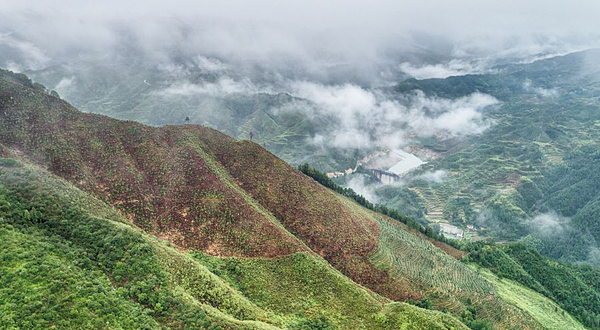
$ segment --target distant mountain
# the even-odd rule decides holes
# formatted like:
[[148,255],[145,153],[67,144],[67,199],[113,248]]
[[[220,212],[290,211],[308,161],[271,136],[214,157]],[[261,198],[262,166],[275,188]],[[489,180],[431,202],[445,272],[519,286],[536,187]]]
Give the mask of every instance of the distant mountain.
[[[511,65],[499,68],[499,74],[473,75],[419,81],[415,80],[406,81],[390,89],[391,94],[420,90],[427,94],[451,98],[460,97],[477,91],[492,95],[502,102],[501,106],[485,115],[495,123],[482,134],[466,138],[450,146],[445,146],[433,141],[428,147],[439,152],[439,158],[431,161],[407,179],[411,182],[400,190],[381,189],[380,194],[390,207],[401,207],[406,203],[426,211],[423,218],[429,221],[449,222],[466,229],[466,225],[477,226],[479,230],[470,232],[475,238],[492,237],[498,240],[517,240],[530,234],[542,241],[540,251],[554,258],[570,261],[583,261],[598,265],[598,239],[600,219],[598,208],[600,189],[597,161],[600,137],[600,68],[597,64],[600,59],[600,50],[590,50],[527,64]],[[447,174],[444,180],[436,182],[419,179],[421,174],[437,171]],[[410,193],[411,199],[401,197]]]
[[299,111],[295,104],[309,102],[275,90],[276,81],[260,82],[270,77],[255,77],[254,81],[231,71],[208,72],[197,66],[184,62],[167,66],[134,63],[130,66],[122,64],[114,65],[98,62],[78,62],[52,66],[42,70],[26,72],[32,79],[58,91],[62,97],[83,111],[107,115],[114,118],[137,121],[144,124],[156,126],[185,124],[198,124],[214,128],[236,138],[251,139],[293,165],[308,161],[326,170],[353,167],[356,157],[353,151],[345,152],[331,148],[325,149],[310,143],[316,132],[326,132],[332,124],[331,120],[322,116],[311,116]]
[[[592,164],[597,146],[600,115],[600,69],[596,64],[600,58],[600,50],[590,50],[524,64],[507,64],[494,68],[494,73],[422,80],[408,79],[391,86],[372,89],[390,101],[403,103],[407,96],[417,92],[431,99],[456,100],[477,93],[485,93],[500,101],[499,106],[487,108],[482,114],[489,126],[483,133],[452,138],[432,136],[410,139],[411,145],[438,157],[405,177],[403,186],[373,185],[375,178],[367,179],[361,192],[378,202],[414,217],[424,224],[440,222],[457,226],[473,239],[489,238],[514,241],[531,234],[545,243],[539,250],[550,257],[568,261],[582,261],[598,264],[599,259],[597,202],[600,188],[594,179],[585,181],[586,175],[592,175],[592,167],[583,172],[567,160],[576,157],[583,163]],[[233,72],[217,62],[196,66],[180,60],[167,68],[134,63],[130,66],[82,62],[68,63],[29,73],[35,80],[59,90],[63,97],[84,111],[158,126],[185,123],[207,125],[236,138],[251,139],[292,165],[307,163],[321,171],[332,172],[354,168],[358,160],[381,149],[377,146],[338,149],[326,140],[320,144],[313,143],[317,136],[327,136],[340,123],[324,114],[301,111],[311,101],[273,91],[280,82],[276,76],[256,76],[250,84],[243,73]],[[535,230],[534,218],[555,213],[561,220],[562,233]],[[562,174],[576,176],[585,193],[577,193],[578,189],[565,187],[572,181],[554,182]],[[335,179],[344,185],[362,181],[361,173]],[[444,174],[444,180],[424,180],[428,173]]]
[[[0,72],[0,237],[0,282],[0,315],[9,328],[61,327],[76,328],[197,328],[384,329],[462,329],[467,324],[474,328],[535,329],[546,327],[546,318],[505,299],[494,284],[444,251],[459,257],[463,253],[413,231],[397,221],[371,211],[322,186],[251,141],[238,141],[210,128],[193,125],[167,126],[159,128],[80,112],[22,75]],[[566,313],[557,307],[549,313]],[[435,310],[427,310],[404,302]]]

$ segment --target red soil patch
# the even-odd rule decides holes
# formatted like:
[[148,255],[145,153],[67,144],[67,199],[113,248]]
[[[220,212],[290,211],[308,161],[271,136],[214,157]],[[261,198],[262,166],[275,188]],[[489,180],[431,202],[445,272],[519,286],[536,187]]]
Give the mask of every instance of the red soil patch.
[[30,158],[51,171],[114,206],[141,228],[165,238],[185,249],[210,250],[222,255],[271,256],[286,255],[303,249],[302,244],[250,205],[240,193],[230,188],[207,163],[196,137],[179,128],[171,127],[158,129],[131,122],[118,121],[104,116],[80,113],[64,102],[40,92],[31,92],[21,86],[2,81],[0,100],[0,143],[12,149],[22,150]]
[[360,212],[355,212],[341,202],[333,192],[317,183],[256,144],[248,141],[237,142],[221,133],[207,128],[198,128],[198,134],[219,161],[240,184],[247,191],[263,206],[274,214],[288,230],[305,242],[312,250],[317,252],[339,270],[354,280],[391,299],[402,300],[413,296],[408,293],[408,284],[392,277],[385,271],[377,269],[370,261],[369,256],[377,250],[379,229],[376,221]]

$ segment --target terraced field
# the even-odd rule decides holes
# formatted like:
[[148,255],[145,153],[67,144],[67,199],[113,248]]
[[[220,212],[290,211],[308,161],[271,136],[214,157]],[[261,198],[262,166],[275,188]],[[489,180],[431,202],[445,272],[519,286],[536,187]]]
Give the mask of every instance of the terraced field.
[[519,324],[520,329],[536,329],[541,328],[539,323],[528,321],[521,310],[512,306],[501,299],[496,291],[495,287],[466,265],[447,255],[427,241],[408,233],[386,219],[379,219],[380,230],[379,243],[379,248],[371,258],[376,265],[399,277],[406,278],[423,297],[431,301],[436,309],[452,311],[458,313],[464,310],[467,301],[471,301],[479,310],[480,316],[492,320],[501,327],[514,328],[514,324]]
[[372,257],[373,261],[382,267],[389,267],[390,271],[400,276],[408,278],[412,283],[420,283],[421,288],[430,287],[442,294],[450,292],[486,295],[493,291],[493,287],[483,279],[477,277],[472,270],[440,250],[427,241],[418,238],[413,234],[408,233],[382,219],[379,223],[381,230],[379,238],[380,242],[380,247]]

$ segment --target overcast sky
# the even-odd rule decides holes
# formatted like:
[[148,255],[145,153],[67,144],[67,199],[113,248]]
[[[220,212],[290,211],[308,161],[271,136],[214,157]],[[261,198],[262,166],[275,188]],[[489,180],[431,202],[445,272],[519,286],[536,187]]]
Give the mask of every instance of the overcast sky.
[[590,0],[561,1],[557,0],[534,1],[506,0],[501,1],[483,0],[456,0],[384,1],[380,0],[364,1],[348,0],[342,1],[304,0],[300,1],[280,0],[229,0],[197,1],[173,0],[167,1],[119,0],[91,1],[71,0],[53,1],[37,0],[17,1],[2,1],[2,11],[5,16],[21,15],[27,12],[48,16],[59,14],[61,20],[67,15],[89,19],[125,18],[133,16],[157,15],[193,16],[207,16],[257,21],[269,21],[295,25],[312,29],[363,28],[369,30],[393,30],[397,32],[408,29],[420,30],[445,34],[467,33],[474,29],[519,31],[534,32],[596,32],[600,26],[598,19],[600,8],[598,1]]
[[[121,66],[119,71],[147,74],[159,71],[165,88],[154,92],[161,97],[220,97],[232,94],[244,94],[285,92],[308,101],[292,103],[281,110],[306,112],[309,117],[318,114],[336,119],[339,125],[330,131],[316,134],[312,142],[343,148],[382,146],[393,148],[406,144],[406,136],[417,134],[431,135],[441,131],[451,138],[481,133],[493,124],[485,115],[487,109],[498,105],[499,101],[490,96],[478,93],[452,100],[436,98],[421,93],[407,96],[404,103],[389,99],[374,88],[393,84],[409,75],[419,79],[493,71],[496,64],[506,62],[526,62],[545,57],[600,46],[600,1],[584,0],[561,1],[505,0],[332,1],[318,0],[236,0],[186,1],[110,0],[96,1],[66,0],[50,1],[0,0],[0,66],[16,71],[37,70],[58,63],[83,63],[83,67],[91,66],[89,62]],[[85,74],[67,73],[53,88],[67,96],[75,93]],[[543,97],[552,97],[558,92],[531,85],[523,86]],[[205,74],[205,80],[197,81],[198,72]]]
[[[8,47],[25,58],[13,63],[17,67],[38,69],[52,62],[83,54],[108,55],[118,53],[125,46],[135,46],[156,58],[167,57],[175,50],[185,56],[199,54],[217,57],[224,61],[244,61],[285,66],[296,65],[319,70],[325,65],[337,65],[341,63],[362,63],[364,71],[382,70],[382,65],[403,65],[404,71],[425,77],[481,70],[487,63],[480,59],[569,52],[598,46],[600,2],[589,0],[562,1],[482,0],[357,1],[287,0],[141,1],[106,0],[102,1],[63,0],[51,1],[0,0],[0,46]],[[422,63],[448,62],[452,59],[458,60],[446,66],[421,68]],[[413,56],[431,51],[432,56]],[[480,58],[478,62],[465,63],[474,58]]]

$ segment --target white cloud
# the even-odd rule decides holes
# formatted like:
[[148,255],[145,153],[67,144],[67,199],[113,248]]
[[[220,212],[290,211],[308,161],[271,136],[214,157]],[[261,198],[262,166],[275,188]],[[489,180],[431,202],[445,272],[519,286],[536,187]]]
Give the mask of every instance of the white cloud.
[[374,183],[370,184],[365,181],[371,179],[367,176],[356,174],[351,176],[350,180],[346,183],[345,187],[350,188],[360,195],[361,195],[371,202],[374,203],[378,203],[379,199],[376,194],[375,190],[383,185],[379,183]]
[[24,71],[23,70],[22,66],[13,61],[7,61],[5,64],[7,70],[19,73],[20,72]]
[[544,98],[553,97],[557,97],[559,94],[558,90],[554,88],[550,89],[543,88],[534,86],[531,80],[527,79],[523,84],[523,89],[527,92],[534,93],[540,97]]
[[[0,46],[4,46],[17,51],[20,55],[18,59],[6,61],[5,65],[15,72],[21,71],[24,67],[27,69],[42,69],[50,60],[50,59],[43,50],[33,43],[28,41],[23,41],[12,37],[10,33],[4,34],[0,34]],[[16,60],[18,60],[22,63],[17,63]]]
[[197,61],[205,72],[214,72],[224,65],[251,70],[257,67],[268,68],[304,79],[372,85],[397,81],[398,63],[410,74],[422,78],[481,72],[501,58],[515,57],[517,61],[553,54],[600,46],[600,23],[594,15],[600,8],[596,1],[578,0],[574,3],[526,1],[474,2],[470,0],[445,1],[429,0],[415,2],[379,0],[369,2],[350,0],[341,5],[335,2],[310,0],[300,2],[267,0],[252,1],[232,0],[174,0],[166,2],[133,0],[127,2],[112,0],[97,2],[66,0],[48,1],[30,0],[26,1],[4,1],[0,6],[0,34],[10,37],[9,46],[27,53],[28,60],[9,58],[1,62],[13,61],[25,69],[35,69],[49,61],[66,62],[83,58],[94,60],[114,60],[122,55],[145,63],[175,59],[190,62]]
[[293,82],[290,87],[292,95],[309,100],[313,104],[306,104],[303,111],[313,117],[315,113],[332,119],[330,131],[321,135],[317,141],[328,143],[331,147],[347,148],[378,147],[397,148],[407,142],[409,135],[428,136],[439,134],[450,137],[463,136],[481,133],[491,125],[490,121],[485,119],[482,112],[483,108],[500,103],[496,99],[486,94],[476,93],[453,100],[426,96],[421,92],[408,96],[405,101],[391,100],[375,91],[365,89],[352,84],[336,85],[326,85],[309,82]]
[[409,62],[404,62],[400,64],[400,69],[404,72],[417,79],[442,78],[446,78],[452,76],[457,76],[469,74],[477,74],[495,72],[491,69],[492,61],[485,60],[481,60],[477,62],[470,62],[458,59],[453,59],[446,63],[429,64],[421,65],[422,66],[415,65]]
[[263,91],[252,83],[250,79],[235,80],[229,77],[225,76],[219,78],[216,82],[212,83],[209,82],[200,84],[184,83],[176,83],[160,91],[155,93],[162,96],[183,96],[202,95],[215,96],[215,97],[233,94],[253,94]]
[[195,57],[195,62],[198,67],[205,73],[217,73],[225,71],[229,67],[225,63],[215,58],[211,58],[200,55]]
[[57,92],[62,93],[60,94],[70,91],[74,86],[74,85],[76,78],[74,77],[63,77],[57,84],[54,88]]
[[551,237],[561,235],[567,230],[569,229],[570,219],[561,216],[554,212],[549,212],[540,214],[531,219],[529,223],[530,226],[534,232],[545,237]]
[[443,170],[437,170],[435,171],[428,171],[421,174],[415,177],[415,179],[419,179],[435,183],[440,183],[444,181],[448,176],[449,174],[447,171]]

